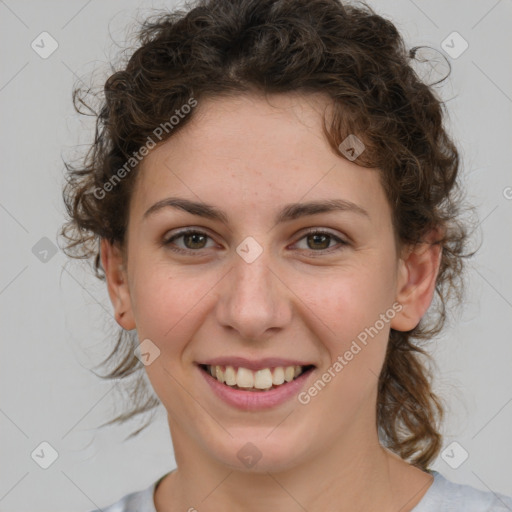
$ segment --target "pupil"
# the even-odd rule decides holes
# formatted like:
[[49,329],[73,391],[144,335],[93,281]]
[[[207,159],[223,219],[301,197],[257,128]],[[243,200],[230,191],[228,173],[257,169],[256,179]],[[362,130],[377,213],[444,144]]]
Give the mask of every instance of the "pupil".
[[[317,234],[313,235],[309,235],[311,236],[308,238],[312,238],[316,240],[319,239],[323,239],[324,241],[324,243],[322,247],[320,248],[327,248],[329,245],[329,238],[331,238],[327,235],[321,234]],[[327,244],[325,244],[325,242],[327,239]]]
[[[197,238],[206,238],[202,235],[197,233],[193,233],[191,234],[186,235],[186,239],[188,240],[192,239],[196,240],[192,242],[192,244],[199,243],[201,242],[197,242]],[[196,248],[198,247],[194,247],[192,248]],[[202,248],[202,245],[201,247],[198,248]],[[188,245],[190,244],[185,244]],[[203,241],[204,243],[204,240]]]

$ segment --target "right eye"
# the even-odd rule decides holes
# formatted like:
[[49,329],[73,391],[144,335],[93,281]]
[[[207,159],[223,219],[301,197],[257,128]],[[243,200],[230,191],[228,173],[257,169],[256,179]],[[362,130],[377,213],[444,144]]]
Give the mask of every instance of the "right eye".
[[[171,250],[180,253],[190,254],[206,248],[205,245],[207,240],[212,238],[204,232],[193,229],[186,229],[172,235],[171,237],[164,240],[163,244]],[[174,242],[174,240],[183,239],[184,247],[178,247]]]

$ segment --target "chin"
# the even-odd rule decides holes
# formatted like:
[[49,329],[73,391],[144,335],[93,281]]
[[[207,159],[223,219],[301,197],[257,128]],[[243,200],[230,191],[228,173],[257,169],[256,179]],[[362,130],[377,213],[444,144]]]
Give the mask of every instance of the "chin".
[[227,439],[225,443],[219,445],[212,455],[220,463],[227,466],[232,470],[256,474],[263,474],[287,471],[299,464],[301,459],[305,458],[306,453],[298,452],[297,448],[306,446],[301,440],[284,429],[278,433],[278,426],[273,433],[271,429],[266,429],[262,435],[261,428],[252,435],[246,431],[251,429],[241,429],[236,434],[231,431],[234,437]]

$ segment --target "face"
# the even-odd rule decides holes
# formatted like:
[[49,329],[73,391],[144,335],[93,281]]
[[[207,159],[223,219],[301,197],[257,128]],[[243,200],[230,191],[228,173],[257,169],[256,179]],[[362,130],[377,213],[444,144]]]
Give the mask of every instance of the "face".
[[[384,360],[390,328],[412,329],[430,302],[433,282],[423,279],[430,269],[417,266],[421,259],[400,259],[395,244],[390,208],[376,169],[363,168],[333,152],[322,134],[322,113],[327,103],[323,96],[275,95],[268,100],[254,95],[200,101],[190,125],[153,150],[144,160],[131,199],[124,261],[114,248],[103,242],[103,260],[118,321],[126,329],[136,328],[140,341],[148,340],[152,362],[144,367],[157,395],[167,409],[174,446],[192,446],[209,461],[243,470],[262,471],[285,469],[310,460],[346,441],[362,445],[374,434],[378,376]],[[235,379],[240,386],[250,385],[251,378],[268,389],[269,377],[281,381],[279,367],[300,366],[308,370],[293,381],[266,390],[244,391],[216,382],[201,365],[219,366],[224,378]],[[170,198],[210,205],[207,217],[204,209],[172,206]],[[299,208],[308,203],[321,203],[337,201],[339,208]],[[253,469],[243,456],[262,457]],[[436,262],[435,254],[427,261]]]

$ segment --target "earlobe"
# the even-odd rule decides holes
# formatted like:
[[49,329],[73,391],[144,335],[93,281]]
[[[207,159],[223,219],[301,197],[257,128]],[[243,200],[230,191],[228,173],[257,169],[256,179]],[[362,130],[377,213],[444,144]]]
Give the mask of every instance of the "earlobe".
[[117,323],[125,330],[130,330],[136,327],[132,310],[131,300],[126,270],[122,253],[119,247],[110,243],[106,240],[102,238],[100,251],[101,261],[105,274],[109,296],[114,308],[114,315]]
[[391,328],[400,331],[409,331],[415,328],[428,309],[432,301],[441,260],[442,248],[440,244],[433,241],[431,235],[430,240],[412,247],[408,247],[399,262],[396,301],[402,305],[402,309],[395,317],[391,323]]

